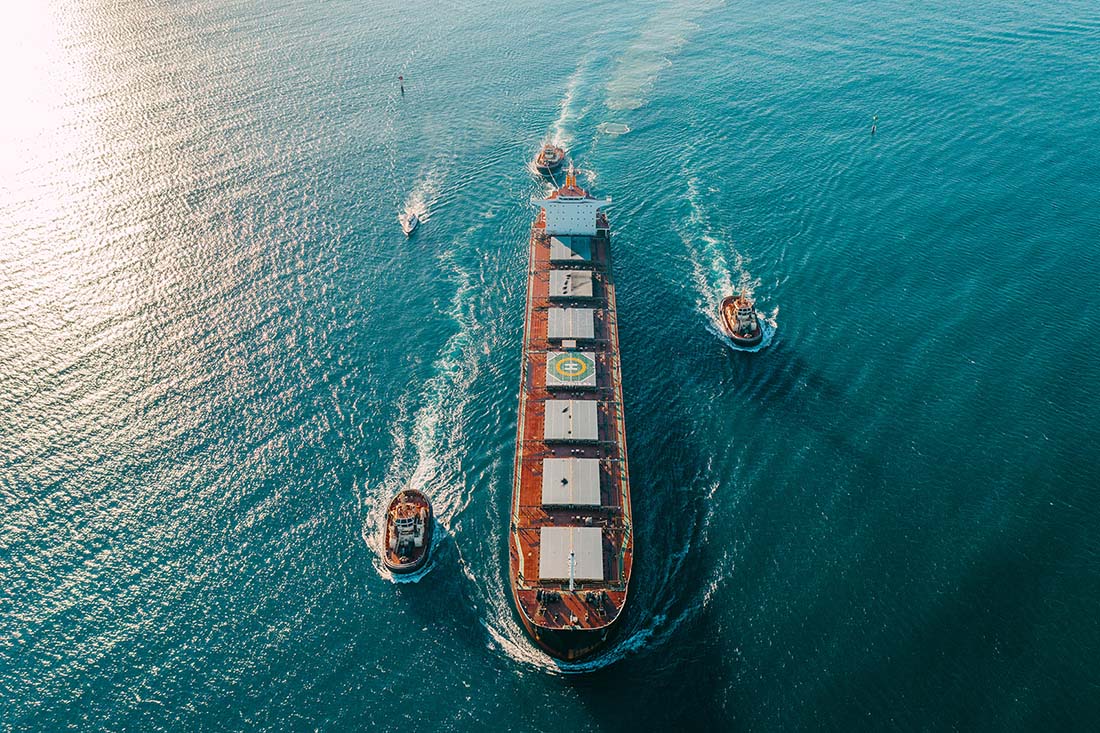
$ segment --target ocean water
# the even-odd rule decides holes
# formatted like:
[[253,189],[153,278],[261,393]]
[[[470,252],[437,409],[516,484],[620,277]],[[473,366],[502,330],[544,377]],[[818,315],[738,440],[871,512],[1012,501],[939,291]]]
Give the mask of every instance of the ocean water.
[[[1100,721],[1100,191],[1100,6],[1093,2],[558,2],[41,1],[5,9],[0,27],[0,130],[0,731],[636,730],[1088,730]],[[513,454],[529,199],[545,189],[526,166],[543,139],[566,143],[593,190],[611,196],[637,552],[630,604],[615,645],[581,667],[559,666],[528,642],[510,606],[505,531]],[[383,501],[410,482],[432,495],[441,524],[432,566],[412,582],[397,582],[379,567],[377,525]],[[757,353],[732,352],[715,330],[716,303],[733,288],[748,287],[775,333]],[[396,218],[409,207],[425,215],[421,230],[406,240]]]

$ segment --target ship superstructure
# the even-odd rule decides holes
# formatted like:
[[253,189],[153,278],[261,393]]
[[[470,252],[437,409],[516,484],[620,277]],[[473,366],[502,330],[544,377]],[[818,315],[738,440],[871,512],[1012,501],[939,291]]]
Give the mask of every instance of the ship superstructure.
[[608,221],[602,208],[611,201],[594,197],[577,185],[575,169],[570,165],[563,185],[546,198],[532,201],[540,210],[530,234],[527,293],[513,495],[510,516],[510,574],[514,600],[523,625],[542,649],[561,659],[573,661],[594,653],[608,640],[626,601],[633,556],[633,541],[615,296]]

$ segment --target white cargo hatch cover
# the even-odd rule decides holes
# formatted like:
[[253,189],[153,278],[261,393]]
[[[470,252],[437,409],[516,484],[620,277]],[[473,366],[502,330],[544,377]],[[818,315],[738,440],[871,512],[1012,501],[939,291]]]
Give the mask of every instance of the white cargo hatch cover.
[[551,400],[544,401],[544,440],[548,442],[595,442],[599,440],[598,429],[598,409],[596,400]]
[[600,506],[600,485],[599,458],[547,458],[543,460],[542,491],[541,503],[546,506]]
[[549,527],[545,526],[540,529],[539,578],[543,580],[555,580],[568,581],[570,577],[571,553],[572,555],[572,578],[578,582],[603,580],[602,527]]

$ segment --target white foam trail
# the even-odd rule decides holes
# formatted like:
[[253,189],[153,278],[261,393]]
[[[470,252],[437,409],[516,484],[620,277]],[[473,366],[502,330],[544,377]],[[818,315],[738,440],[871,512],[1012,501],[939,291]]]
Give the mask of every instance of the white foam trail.
[[[375,567],[382,576],[394,582],[417,582],[433,567],[434,561],[417,574],[395,576],[386,569],[380,559],[382,521],[389,498],[401,488],[410,487],[424,492],[431,499],[436,523],[450,534],[452,523],[470,501],[461,464],[466,408],[470,400],[470,386],[476,378],[485,353],[476,337],[482,328],[474,316],[481,309],[471,298],[484,290],[475,286],[472,275],[461,267],[455,258],[460,246],[440,250],[440,272],[454,272],[458,286],[452,301],[450,315],[458,325],[458,330],[447,341],[433,365],[433,376],[424,383],[417,399],[419,405],[409,431],[407,419],[402,419],[392,427],[394,447],[393,458],[385,480],[373,491],[364,490],[366,509],[362,532],[364,540],[376,553]],[[436,530],[432,546],[433,553],[444,533]],[[403,397],[399,404],[399,413],[404,417],[408,398]],[[485,224],[478,223],[465,232],[467,238]]]
[[[591,58],[591,54],[585,54],[567,80],[564,94],[558,105],[558,117],[551,123],[542,144],[552,144],[563,148],[568,152],[575,139],[573,128],[586,112],[587,108],[578,112],[574,108],[577,92]],[[563,180],[559,175],[550,176],[555,182],[546,182],[547,194],[555,189]],[[536,168],[533,156],[526,166],[531,174],[541,179],[543,175]]]
[[685,174],[687,185],[687,198],[692,210],[684,225],[676,227],[689,254],[697,293],[696,308],[698,313],[706,319],[707,328],[726,342],[731,348],[751,352],[759,351],[771,344],[777,327],[778,307],[769,316],[758,311],[763,334],[761,343],[753,347],[737,347],[725,334],[721,326],[719,311],[721,300],[736,290],[751,295],[761,283],[760,278],[754,278],[748,269],[749,259],[734,248],[729,237],[715,237],[700,202],[699,178]]
[[432,207],[436,204],[440,197],[442,187],[449,165],[441,161],[437,161],[417,182],[406,198],[398,214],[399,221],[410,214],[415,213],[421,222],[427,222],[431,217]]
[[574,111],[574,103],[579,86],[589,63],[590,55],[585,55],[567,80],[565,93],[559,105],[559,115],[550,126],[549,143],[568,149],[575,139],[571,127],[582,117]]
[[615,110],[637,109],[647,103],[646,96],[658,77],[661,71],[672,64],[671,59],[677,55],[687,42],[689,35],[700,27],[695,22],[700,16],[724,4],[721,0],[679,0],[669,3],[653,15],[642,28],[637,38],[619,59],[612,77],[606,87],[607,94],[606,107]]

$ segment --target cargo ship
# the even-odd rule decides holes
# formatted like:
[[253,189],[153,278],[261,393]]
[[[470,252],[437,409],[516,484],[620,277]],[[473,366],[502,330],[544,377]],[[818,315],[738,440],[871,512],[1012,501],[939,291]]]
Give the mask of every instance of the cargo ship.
[[608,220],[603,209],[611,200],[596,198],[577,185],[575,168],[570,164],[563,185],[546,198],[531,201],[540,209],[531,229],[518,423],[509,532],[510,578],[513,597],[522,625],[540,647],[559,660],[576,661],[598,652],[612,636],[626,602],[633,557],[633,539],[615,295]]

